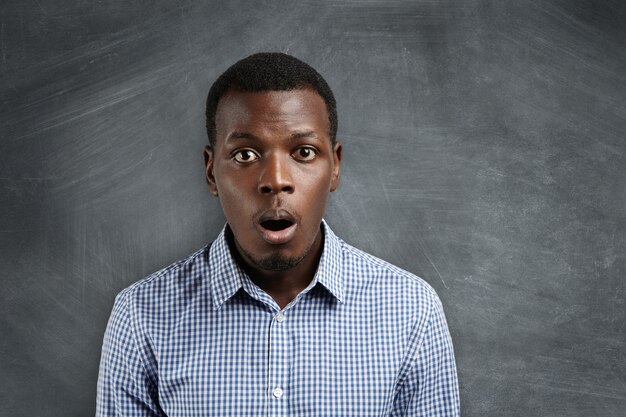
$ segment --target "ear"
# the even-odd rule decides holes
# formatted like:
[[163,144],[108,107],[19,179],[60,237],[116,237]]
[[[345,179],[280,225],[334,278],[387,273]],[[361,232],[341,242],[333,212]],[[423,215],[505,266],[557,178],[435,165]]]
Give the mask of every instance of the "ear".
[[336,190],[339,184],[340,176],[340,166],[342,158],[342,145],[340,141],[336,141],[333,147],[333,171],[332,173],[330,191],[332,192]]
[[213,150],[208,144],[204,149],[203,153],[205,165],[205,177],[209,188],[212,194],[216,196],[218,195],[218,190],[213,171],[214,167],[214,157]]

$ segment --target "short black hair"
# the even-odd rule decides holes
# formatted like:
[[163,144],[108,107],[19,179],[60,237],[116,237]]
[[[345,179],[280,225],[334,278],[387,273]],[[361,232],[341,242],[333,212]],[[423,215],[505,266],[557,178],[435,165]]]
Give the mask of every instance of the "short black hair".
[[315,90],[324,100],[328,113],[330,128],[329,134],[332,144],[336,142],[337,120],[336,102],[332,91],[325,80],[313,67],[294,57],[283,53],[269,52],[264,52],[251,55],[235,63],[219,76],[209,90],[206,106],[206,127],[210,145],[214,149],[216,141],[216,135],[215,116],[219,100],[228,90],[233,89],[248,92],[275,91],[285,91],[308,88]]

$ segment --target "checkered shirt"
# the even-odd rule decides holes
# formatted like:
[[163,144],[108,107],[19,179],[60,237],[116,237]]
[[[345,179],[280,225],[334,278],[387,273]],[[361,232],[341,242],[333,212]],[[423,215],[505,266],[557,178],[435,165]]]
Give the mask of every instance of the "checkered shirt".
[[323,220],[324,248],[316,274],[310,285],[282,310],[266,292],[253,283],[232,257],[226,238],[227,226],[213,243],[184,259],[128,287],[117,296],[104,338],[97,389],[97,416],[360,416],[459,416],[458,386],[452,345],[441,303],[433,289],[420,278],[361,251],[340,240]]

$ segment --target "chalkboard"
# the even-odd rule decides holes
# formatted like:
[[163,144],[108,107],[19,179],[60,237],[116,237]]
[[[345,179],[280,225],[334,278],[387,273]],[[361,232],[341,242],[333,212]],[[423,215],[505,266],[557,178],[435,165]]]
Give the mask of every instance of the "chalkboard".
[[286,51],[313,65],[328,80],[338,100],[339,138],[345,144],[341,186],[332,196],[325,218],[338,235],[354,245],[423,277],[436,289],[443,302],[455,347],[463,416],[623,416],[626,412],[626,6],[618,0],[414,1],[150,1],[4,0],[0,6],[0,416],[93,416],[102,337],[115,295],[123,288],[203,246],[217,235],[225,221],[217,199],[210,197],[203,177],[204,101],[211,82],[233,62],[257,51]]

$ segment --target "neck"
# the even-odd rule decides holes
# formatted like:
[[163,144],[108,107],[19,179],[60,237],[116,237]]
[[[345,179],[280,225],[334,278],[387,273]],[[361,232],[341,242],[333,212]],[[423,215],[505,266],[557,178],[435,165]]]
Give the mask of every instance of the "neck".
[[301,261],[293,267],[285,270],[276,271],[272,270],[260,269],[244,256],[236,243],[230,242],[233,249],[232,253],[237,261],[243,268],[253,282],[272,297],[281,309],[291,302],[296,296],[310,284],[314,277],[317,270],[323,249],[324,243],[324,239],[321,227],[309,251]]

